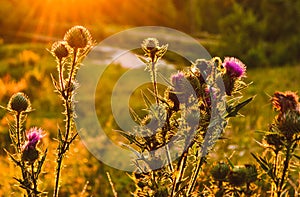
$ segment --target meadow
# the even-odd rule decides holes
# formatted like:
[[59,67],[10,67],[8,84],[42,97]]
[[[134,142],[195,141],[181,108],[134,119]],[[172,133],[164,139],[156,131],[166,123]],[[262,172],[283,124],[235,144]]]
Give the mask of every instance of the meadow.
[[[55,151],[57,132],[57,125],[62,124],[63,117],[61,103],[54,91],[50,74],[56,72],[55,60],[47,50],[52,45],[32,43],[0,45],[0,105],[6,106],[11,95],[20,91],[26,93],[32,101],[32,107],[36,110],[27,118],[26,127],[35,126],[41,127],[48,133],[43,139],[43,148],[48,148],[50,153],[47,157],[41,176],[40,188],[52,194],[53,190],[55,160]],[[224,139],[219,141],[208,158],[209,164],[221,160],[225,160],[228,156],[234,164],[256,163],[251,155],[252,152],[260,154],[263,150],[256,141],[260,141],[262,137],[261,131],[267,130],[275,114],[270,103],[270,96],[276,91],[283,91],[290,90],[296,92],[300,90],[300,65],[273,66],[261,67],[257,65],[247,65],[247,75],[246,82],[250,84],[248,89],[243,92],[244,99],[252,96],[256,98],[241,111],[242,117],[230,121],[230,125],[225,132]],[[100,162],[89,152],[79,138],[72,145],[64,164],[65,166],[63,175],[60,196],[114,196],[106,172],[110,173],[112,181],[119,196],[129,196],[130,192],[134,191],[134,184],[127,173],[112,168]],[[11,149],[7,123],[11,118],[3,109],[0,113],[0,175],[1,179],[0,186],[0,196],[20,195],[20,189],[16,186],[16,182],[12,177],[19,176],[14,166],[4,151]],[[128,69],[114,64],[111,69],[106,70],[105,76],[98,85],[106,88],[100,88],[97,97],[97,103],[101,103],[97,109],[101,115],[99,119],[105,130],[115,141],[123,138],[115,134],[109,134],[117,127],[109,110],[111,91],[117,79]],[[135,108],[141,108],[144,104],[142,99],[134,99],[141,96],[135,93],[132,99],[141,103],[133,102]]]

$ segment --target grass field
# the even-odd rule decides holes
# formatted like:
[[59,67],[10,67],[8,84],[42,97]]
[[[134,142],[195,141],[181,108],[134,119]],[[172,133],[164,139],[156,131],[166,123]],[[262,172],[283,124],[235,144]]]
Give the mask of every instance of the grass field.
[[[40,185],[44,190],[52,193],[55,163],[54,162],[56,142],[52,139],[56,137],[57,125],[62,124],[61,103],[54,92],[50,76],[56,70],[54,58],[46,51],[47,45],[41,44],[12,44],[12,45],[0,45],[0,105],[6,106],[9,99],[12,94],[19,91],[23,91],[28,95],[32,102],[32,106],[35,110],[29,117],[26,123],[27,127],[34,126],[42,127],[48,134],[43,141],[43,148],[49,147],[49,154],[41,176],[42,183]],[[219,160],[224,160],[226,156],[232,155],[232,161],[237,164],[242,164],[248,162],[254,162],[250,155],[251,152],[258,152],[262,151],[259,146],[254,140],[261,140],[261,135],[259,131],[266,130],[274,116],[270,102],[270,97],[276,90],[281,91],[289,90],[294,91],[300,91],[300,65],[276,67],[271,66],[262,68],[258,66],[254,69],[248,64],[247,78],[247,82],[252,84],[245,90],[242,100],[255,95],[254,101],[245,107],[241,112],[245,116],[230,121],[230,125],[225,134],[226,139],[219,142],[209,158],[209,162],[213,162]],[[128,196],[131,190],[133,191],[134,186],[125,172],[119,171],[106,166],[93,157],[78,139],[72,147],[65,164],[68,167],[64,168],[62,180],[61,196],[79,196],[86,186],[85,196],[113,196],[105,173],[109,171],[119,196]],[[14,184],[17,182],[11,177],[18,177],[19,173],[9,160],[3,149],[10,149],[10,141],[8,133],[7,121],[10,117],[6,115],[4,110],[0,110],[0,175],[1,179],[0,186],[0,196],[9,196],[14,195],[18,196],[20,191]],[[120,66],[118,69],[108,69],[103,80],[99,86],[103,86],[96,101],[102,103],[98,110],[102,116],[98,120],[104,125],[107,132],[115,128],[115,124],[109,108],[111,91],[115,82],[126,70]],[[142,99],[133,99],[138,102],[132,102],[138,107],[143,105]],[[141,95],[137,94],[133,96],[137,98]]]

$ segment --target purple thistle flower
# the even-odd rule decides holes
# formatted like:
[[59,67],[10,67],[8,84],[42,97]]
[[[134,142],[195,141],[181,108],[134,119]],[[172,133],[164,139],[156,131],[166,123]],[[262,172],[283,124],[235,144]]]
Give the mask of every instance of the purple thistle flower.
[[230,75],[229,76],[236,78],[240,78],[245,76],[246,71],[246,67],[239,59],[232,57],[226,57],[224,60],[223,65],[226,70],[226,73]]
[[40,139],[44,137],[43,132],[43,130],[39,128],[34,127],[32,128],[28,131],[26,135],[28,140],[24,146],[24,150],[26,148],[35,148],[37,144],[40,140]]
[[179,86],[181,83],[182,85],[182,81],[183,81],[185,77],[183,72],[178,72],[178,73],[171,76],[171,80],[173,85],[174,85],[175,88]]
[[26,135],[28,140],[23,147],[22,154],[22,159],[23,161],[27,161],[31,163],[33,163],[38,159],[39,155],[39,150],[36,149],[36,146],[39,141],[44,137],[43,130],[39,128],[33,127],[28,131]]

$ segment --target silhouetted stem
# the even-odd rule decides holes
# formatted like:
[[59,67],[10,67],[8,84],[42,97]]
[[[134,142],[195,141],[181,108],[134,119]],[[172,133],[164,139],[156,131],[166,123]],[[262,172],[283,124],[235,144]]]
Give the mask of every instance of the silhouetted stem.
[[191,182],[188,189],[186,196],[190,196],[190,195],[194,188],[196,183],[197,178],[202,166],[205,161],[205,157],[203,156],[198,160],[195,171],[193,174],[192,179],[191,177]]
[[65,97],[63,97],[64,105],[66,112],[66,120],[65,127],[66,131],[63,139],[59,143],[58,147],[57,164],[56,172],[55,185],[53,197],[58,197],[59,189],[59,184],[63,160],[64,156],[73,140],[76,138],[77,134],[76,134],[70,139],[70,134],[72,127],[73,114],[72,109],[72,95],[71,84],[73,77],[76,64],[77,49],[75,47],[74,51],[74,55],[71,68],[70,73],[67,89],[67,93]]
[[21,133],[20,128],[20,113],[17,113],[16,116],[16,126],[17,140],[17,152],[20,153],[21,153],[21,146],[20,131]]
[[278,196],[281,196],[282,191],[283,187],[285,181],[289,166],[290,159],[291,157],[291,152],[290,154],[292,143],[289,142],[286,147],[287,151],[286,149],[286,153],[285,157],[286,156],[284,161],[284,165],[281,178],[280,181],[279,188],[277,188],[277,192]]
[[153,86],[156,102],[158,105],[159,103],[158,92],[157,87],[156,72],[156,62],[152,62],[151,64],[152,68],[151,66],[151,72],[153,73],[151,73],[153,81],[152,80],[153,84]]
[[35,176],[34,167],[34,162],[33,164],[32,162],[31,167],[32,173],[31,171],[32,179],[31,177],[33,184],[33,196],[35,196],[36,197],[38,193],[37,190],[37,181]]

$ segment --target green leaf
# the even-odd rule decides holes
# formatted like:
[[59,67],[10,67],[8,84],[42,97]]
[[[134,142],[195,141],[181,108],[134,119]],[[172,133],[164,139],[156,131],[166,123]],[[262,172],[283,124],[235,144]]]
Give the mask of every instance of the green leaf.
[[234,165],[231,160],[227,157],[226,156],[226,160],[227,160],[229,164],[232,169],[234,168]]
[[127,134],[126,132],[119,130],[114,130],[116,131],[126,138],[126,139],[130,141],[128,142],[132,144],[132,143],[136,145],[142,149],[144,149],[144,145],[140,143],[140,142],[136,140],[135,135]]
[[144,63],[147,64],[149,63],[147,59],[144,57],[140,55],[136,55],[136,57]]
[[173,85],[170,81],[170,80],[166,78],[163,74],[159,73],[158,72],[159,77],[161,77],[168,85],[173,87]]
[[152,106],[152,102],[150,100],[142,90],[141,92],[142,96],[146,106],[148,107],[146,108],[150,108]]
[[36,175],[37,178],[39,174],[40,174],[42,166],[43,166],[45,160],[47,155],[48,149],[46,149],[40,161],[38,161],[38,165]]
[[234,106],[229,106],[226,110],[228,114],[227,114],[225,118],[233,117],[237,116],[240,109],[241,109],[253,100],[254,97],[251,97],[246,100],[240,103],[233,107]]

